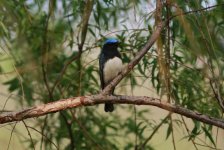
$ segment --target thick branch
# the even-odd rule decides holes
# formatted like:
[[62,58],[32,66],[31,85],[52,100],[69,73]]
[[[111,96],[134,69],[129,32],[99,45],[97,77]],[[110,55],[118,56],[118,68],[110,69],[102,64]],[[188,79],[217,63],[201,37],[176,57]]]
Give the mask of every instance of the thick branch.
[[20,121],[29,118],[37,117],[56,112],[71,108],[74,108],[84,106],[88,106],[100,104],[104,104],[106,102],[110,102],[116,104],[124,104],[145,105],[150,105],[158,107],[168,111],[176,113],[196,120],[212,125],[219,127],[224,129],[224,120],[215,118],[196,112],[187,109],[180,106],[178,106],[163,102],[162,103],[160,99],[150,97],[142,96],[104,96],[100,94],[98,95],[76,97],[65,99],[64,99],[50,103],[45,104],[34,107],[28,108],[24,110],[16,112],[1,114],[0,117],[0,124],[7,123],[7,122]]
[[83,16],[82,16],[81,31],[81,43],[78,44],[79,50],[80,51],[82,51],[84,43],[86,38],[88,26],[89,19],[93,8],[94,2],[94,0],[87,0],[84,10]]

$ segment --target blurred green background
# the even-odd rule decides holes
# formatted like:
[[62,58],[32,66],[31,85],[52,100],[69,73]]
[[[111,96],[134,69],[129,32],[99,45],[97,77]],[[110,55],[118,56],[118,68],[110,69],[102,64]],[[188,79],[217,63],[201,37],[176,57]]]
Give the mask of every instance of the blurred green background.
[[[1,113],[18,110],[32,106],[74,96],[95,94],[99,92],[98,57],[104,40],[108,37],[116,37],[120,42],[119,50],[122,55],[123,63],[126,65],[146,43],[155,28],[158,18],[155,17],[156,9],[156,1],[144,0],[19,0],[13,1],[1,0],[0,5],[0,105]],[[224,36],[224,2],[220,0],[197,0],[193,1],[167,0],[163,2],[162,19],[169,20],[169,25],[165,27],[156,43],[127,77],[126,76],[116,88],[115,94],[157,97],[166,102],[180,105],[194,111],[218,118],[223,118],[223,112],[219,105],[215,96],[217,92],[223,98],[224,56]],[[22,122],[5,124],[0,125],[0,149],[124,149],[153,149],[157,150],[170,149],[197,149],[201,150],[224,149],[224,133],[222,129],[180,116],[157,108],[149,106],[117,105],[114,113],[103,113],[103,105],[67,110],[37,118],[27,119]]]

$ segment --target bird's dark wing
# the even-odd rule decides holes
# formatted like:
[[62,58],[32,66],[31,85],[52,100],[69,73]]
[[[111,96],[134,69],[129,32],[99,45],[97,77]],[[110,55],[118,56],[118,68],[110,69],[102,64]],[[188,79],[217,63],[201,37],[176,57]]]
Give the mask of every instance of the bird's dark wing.
[[105,62],[105,57],[103,53],[101,53],[99,57],[99,71],[101,84],[101,88],[104,89],[105,83],[104,84],[104,79],[103,70]]
[[118,51],[117,56],[117,57],[121,59],[121,55]]

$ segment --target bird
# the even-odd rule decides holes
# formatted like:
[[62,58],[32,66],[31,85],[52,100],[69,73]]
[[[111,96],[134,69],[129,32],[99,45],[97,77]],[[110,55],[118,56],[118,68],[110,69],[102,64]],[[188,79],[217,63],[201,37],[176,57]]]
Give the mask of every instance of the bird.
[[[101,88],[102,90],[118,75],[122,70],[123,65],[121,57],[121,55],[118,50],[119,41],[115,38],[108,38],[104,43],[99,56],[99,71],[101,84]],[[106,102],[104,107],[104,111],[107,112],[113,112],[114,108],[113,104],[109,102]],[[113,94],[115,88],[113,88],[109,94]]]

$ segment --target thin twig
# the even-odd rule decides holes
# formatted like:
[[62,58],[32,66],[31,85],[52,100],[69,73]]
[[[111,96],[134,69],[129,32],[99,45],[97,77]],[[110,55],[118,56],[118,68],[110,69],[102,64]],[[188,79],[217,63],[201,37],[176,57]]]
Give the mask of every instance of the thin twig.
[[[79,68],[78,72],[81,74],[81,56],[83,52],[83,48],[85,41],[87,33],[89,19],[93,8],[94,2],[93,0],[87,0],[83,13],[81,25],[81,41],[79,44],[79,36],[77,40],[78,42],[78,54],[72,58],[65,64],[60,73],[60,74],[54,83],[53,87],[52,85],[51,93],[53,93],[55,88],[59,83],[66,71],[68,67],[73,61],[78,60],[79,62]],[[81,83],[81,75],[79,77],[79,86],[81,86],[80,81]]]
[[174,150],[176,150],[176,146],[174,133],[174,129],[172,117],[172,113],[170,116],[170,119],[171,123],[170,121],[171,125],[171,130],[172,134],[171,132],[172,137],[172,141]]
[[208,145],[204,145],[199,143],[194,143],[197,145],[211,149],[218,150],[223,150],[221,149],[215,148]]
[[17,70],[16,66],[13,64],[14,69],[18,77],[21,88],[22,94],[22,99],[21,104],[22,102],[22,105],[25,100],[24,88],[23,85],[22,78],[18,71]]
[[[216,146],[218,142],[218,139],[219,135],[218,137],[219,132],[219,128],[217,128],[216,133]],[[222,117],[220,118],[223,118],[223,114],[222,112]]]
[[9,142],[7,148],[7,150],[9,150],[10,144],[12,138],[13,132],[17,124],[17,122],[16,122],[13,127],[11,131]]
[[[184,119],[182,115],[181,117],[182,121],[187,132],[188,136],[190,136],[190,132]],[[190,139],[194,146],[196,150],[198,150],[198,149],[194,140],[195,139],[190,138]]]
[[170,79],[171,81],[170,68],[170,45],[171,47],[170,42],[170,19],[169,21],[170,15],[170,7],[169,7],[171,2],[169,1],[171,0],[166,0],[166,18],[168,19],[167,24],[166,32],[167,36],[166,43],[165,55],[166,73],[165,72],[166,76],[165,78],[166,80],[166,85],[167,91],[166,89],[168,102],[171,102],[171,97],[175,97],[170,95],[172,95],[171,90],[171,84]]
[[71,59],[66,62],[60,73],[60,74],[54,83],[51,89],[52,94],[54,91],[54,90],[59,83],[66,71],[69,65],[74,61],[78,59],[81,55],[80,51],[76,56],[72,57]]
[[41,139],[40,149],[42,150],[43,142],[44,138],[43,134],[44,136],[44,131],[47,126],[47,120],[48,116],[45,116],[44,121],[43,128],[42,126],[41,133],[42,136]]
[[48,27],[50,18],[52,14],[52,10],[51,12],[52,8],[51,9],[52,5],[52,1],[49,1],[49,9],[47,17],[45,23],[43,38],[43,41],[41,51],[42,56],[41,59],[42,57],[41,64],[42,72],[43,76],[43,80],[48,92],[49,96],[49,100],[53,100],[53,96],[51,91],[50,88],[47,77],[47,73],[45,69],[45,64],[47,64],[47,59],[46,61],[47,57],[48,43],[47,39],[48,40],[47,38],[48,34]]
[[219,93],[220,92],[216,92],[215,88],[214,88],[211,80],[209,81],[210,83],[210,85],[214,94],[215,98],[217,101],[223,112],[224,112],[224,101],[221,97]]
[[70,111],[72,115],[73,120],[76,121],[76,122],[83,132],[85,137],[91,140],[91,141],[95,146],[96,144],[97,149],[102,150],[104,149],[91,137],[86,129],[80,122],[76,117],[74,113],[74,111],[73,113],[71,109]]
[[25,121],[22,121],[28,133],[29,137],[31,141],[31,143],[33,147],[34,150],[35,150],[35,146],[30,132],[27,125],[26,125]]
[[70,122],[69,123],[66,117],[63,113],[64,112],[60,112],[61,115],[65,123],[68,130],[68,133],[70,137],[70,149],[73,150],[75,149],[75,144],[72,130],[72,121]]
[[213,8],[223,6],[224,4],[217,4],[219,5],[215,5],[203,8],[190,11],[186,12],[184,12],[171,16],[169,20],[171,20],[176,17],[190,14],[197,12],[203,11]]
[[172,114],[170,113],[155,127],[157,128],[154,128],[152,133],[150,135],[144,142],[140,147],[139,150],[144,150],[144,149],[146,145],[152,138],[157,132],[160,128],[166,121],[170,116]]
[[55,143],[49,139],[46,135],[42,134],[42,132],[37,130],[36,128],[30,126],[26,126],[29,128],[39,133],[40,134],[47,140],[52,144],[54,145],[57,150],[59,150],[59,149]]
[[8,110],[4,110],[8,101],[11,97],[13,94],[10,94],[7,98],[0,113],[6,111]]

